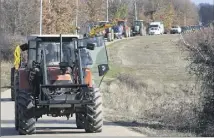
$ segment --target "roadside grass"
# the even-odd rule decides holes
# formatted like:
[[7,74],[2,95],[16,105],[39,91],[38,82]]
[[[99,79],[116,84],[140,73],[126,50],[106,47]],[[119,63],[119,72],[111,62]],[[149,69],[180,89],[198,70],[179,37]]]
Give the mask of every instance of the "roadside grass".
[[9,87],[10,89],[10,69],[12,68],[13,64],[11,62],[1,61],[1,82],[0,80],[1,84],[1,92],[2,92],[8,89]]
[[[134,126],[141,127],[137,129],[144,133],[146,128],[161,130],[169,130],[173,131],[182,132],[180,136],[186,135],[191,131],[194,133],[196,126],[197,128],[198,116],[196,113],[198,107],[196,98],[197,96],[192,89],[187,89],[183,86],[180,86],[180,88],[171,88],[163,84],[154,84],[153,86],[149,85],[141,80],[140,77],[131,73],[120,73],[115,80],[110,82],[107,86],[103,88],[104,104],[105,109],[106,107],[106,118],[110,120],[115,122],[129,124],[130,127]],[[149,134],[152,136],[172,136],[170,133],[168,134],[155,134]],[[193,134],[189,134],[187,135],[193,136]]]
[[[110,65],[110,70],[107,74],[106,78],[102,87],[105,111],[105,119],[115,122],[142,133],[148,136],[194,136],[198,126],[199,113],[201,110],[201,106],[199,103],[200,95],[199,90],[201,85],[195,85],[194,80],[185,80],[188,78],[182,73],[179,75],[180,72],[172,72],[177,69],[166,70],[163,74],[158,74],[161,76],[156,76],[156,74],[147,74],[153,71],[147,70],[144,72],[134,67],[129,67],[118,64],[119,63],[116,58],[116,53],[113,46],[107,49],[111,52]],[[112,77],[111,81],[105,81]],[[163,81],[157,81],[161,77]]]

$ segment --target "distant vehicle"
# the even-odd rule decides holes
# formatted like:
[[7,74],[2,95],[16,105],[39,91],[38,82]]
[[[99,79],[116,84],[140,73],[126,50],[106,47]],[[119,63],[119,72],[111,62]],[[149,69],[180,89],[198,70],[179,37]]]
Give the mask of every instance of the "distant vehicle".
[[181,33],[184,33],[188,31],[188,27],[186,26],[182,26],[181,29]]
[[[114,39],[114,32],[113,27],[107,27],[106,29],[101,32],[105,39],[106,38],[110,43],[110,41],[114,41],[115,37]],[[107,21],[99,21],[98,24],[100,26],[111,25],[111,23]]]
[[133,23],[132,28],[131,32],[132,30],[132,36],[139,35],[144,36],[142,35],[146,35],[146,28],[143,20],[135,20]]
[[149,25],[149,35],[160,35],[164,34],[164,27],[163,23],[159,22],[151,22]]
[[158,27],[150,27],[149,30],[149,35],[161,35],[161,29]]
[[125,36],[127,38],[131,36],[131,27],[128,26],[128,24],[127,20],[119,19],[118,20],[117,24],[120,25],[124,26],[123,27],[123,36]]
[[179,34],[183,31],[182,30],[180,26],[172,26],[172,28],[170,30],[170,34]]

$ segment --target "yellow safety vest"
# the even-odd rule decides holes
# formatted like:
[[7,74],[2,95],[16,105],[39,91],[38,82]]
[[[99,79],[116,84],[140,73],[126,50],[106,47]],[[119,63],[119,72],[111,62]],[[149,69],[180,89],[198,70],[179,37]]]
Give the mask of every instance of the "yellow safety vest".
[[19,45],[17,46],[16,47],[16,48],[14,52],[14,66],[16,70],[20,67],[21,59],[21,50]]

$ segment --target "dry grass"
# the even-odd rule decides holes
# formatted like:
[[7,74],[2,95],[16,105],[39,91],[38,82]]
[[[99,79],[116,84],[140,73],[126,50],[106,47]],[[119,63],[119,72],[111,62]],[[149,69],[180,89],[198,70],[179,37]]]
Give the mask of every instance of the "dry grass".
[[111,82],[109,86],[104,88],[104,98],[105,96],[104,106],[108,108],[113,110],[113,116],[109,116],[110,114],[107,115],[109,119],[117,117],[117,121],[121,121],[120,119],[128,121],[136,121],[139,126],[147,124],[148,127],[158,127],[159,129],[172,130],[183,131],[181,132],[189,131],[196,128],[198,120],[198,115],[196,111],[198,106],[197,95],[191,89],[189,90],[182,86],[179,88],[171,88],[163,85],[157,84],[153,85],[157,87],[149,86],[141,80],[140,81],[138,76],[134,76],[129,74],[120,74],[116,81]]
[[194,77],[189,76],[186,67],[189,62],[184,60],[185,56],[176,45],[177,36],[157,36],[138,38],[132,41],[121,43],[119,47],[115,43],[115,49],[109,49],[110,57],[110,63],[116,67],[120,66],[122,68],[132,68],[132,71],[115,71],[113,67],[113,72],[117,72],[115,80],[102,85],[104,100],[104,105],[106,109],[105,117],[110,120],[121,123],[136,129],[150,136],[194,136],[197,129],[199,114],[198,114],[201,110],[201,105],[199,104],[200,96],[199,92],[200,86],[199,84],[195,84]]
[[1,92],[4,91],[10,87],[10,70],[13,65],[12,63],[3,61],[1,63]]

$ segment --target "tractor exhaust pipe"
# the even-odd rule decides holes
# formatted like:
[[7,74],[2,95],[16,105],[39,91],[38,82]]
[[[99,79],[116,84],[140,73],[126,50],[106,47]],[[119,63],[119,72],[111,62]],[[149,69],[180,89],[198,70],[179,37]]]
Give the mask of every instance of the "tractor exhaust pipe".
[[47,70],[46,57],[46,51],[44,46],[43,48],[43,52],[42,50],[43,57],[43,61],[42,59],[43,65],[43,76],[44,74],[43,80],[45,85],[48,85],[47,74]]
[[62,34],[60,34],[60,64],[62,61]]

